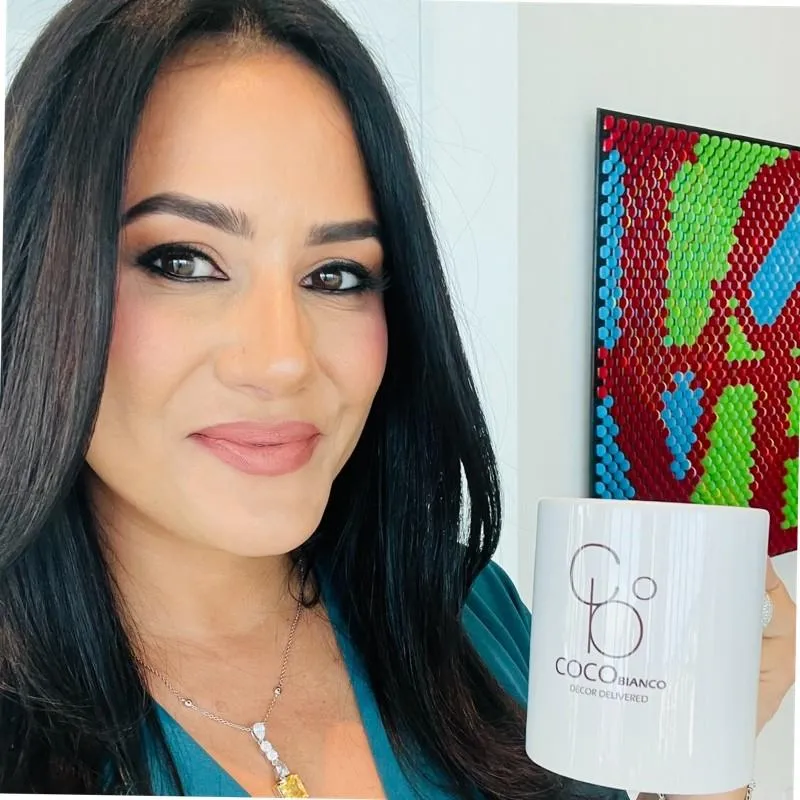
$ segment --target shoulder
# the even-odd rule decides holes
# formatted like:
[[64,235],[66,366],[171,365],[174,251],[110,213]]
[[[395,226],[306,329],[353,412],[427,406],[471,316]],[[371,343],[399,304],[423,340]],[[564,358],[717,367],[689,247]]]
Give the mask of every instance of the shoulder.
[[509,575],[496,562],[490,562],[481,572],[474,582],[463,609],[462,622],[470,640],[488,668],[505,689],[524,705],[527,703],[531,616]]

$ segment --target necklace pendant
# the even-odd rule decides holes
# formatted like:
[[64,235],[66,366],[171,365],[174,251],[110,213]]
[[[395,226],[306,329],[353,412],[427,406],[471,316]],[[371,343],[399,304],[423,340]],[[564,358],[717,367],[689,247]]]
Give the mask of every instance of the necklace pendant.
[[280,780],[275,786],[276,791],[280,797],[295,798],[308,798],[309,796],[298,774],[291,773]]
[[274,787],[278,797],[295,798],[306,798],[310,797],[299,775],[290,772],[288,768],[282,761],[273,745],[266,737],[266,726],[264,722],[257,722],[250,727],[250,731],[263,755],[273,768],[278,779]]

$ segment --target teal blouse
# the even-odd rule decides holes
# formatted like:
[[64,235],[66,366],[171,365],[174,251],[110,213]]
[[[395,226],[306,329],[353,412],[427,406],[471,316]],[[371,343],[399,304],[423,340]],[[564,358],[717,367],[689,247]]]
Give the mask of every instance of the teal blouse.
[[[463,623],[472,642],[489,669],[505,689],[523,704],[527,703],[530,632],[531,616],[507,574],[493,562],[476,579],[463,611]],[[333,598],[325,596],[326,608],[336,633],[338,644],[349,673],[364,727],[386,796],[390,800],[400,800],[421,796],[429,800],[452,800],[451,796],[431,785],[417,786],[419,794],[415,794],[391,747],[373,695],[357,654],[342,630],[340,615]],[[187,796],[226,797],[249,797],[248,793],[185,731],[175,719],[159,706],[158,715]],[[583,785],[591,797],[606,800],[628,800],[628,793]],[[163,769],[155,767],[154,788],[161,795],[177,795]]]

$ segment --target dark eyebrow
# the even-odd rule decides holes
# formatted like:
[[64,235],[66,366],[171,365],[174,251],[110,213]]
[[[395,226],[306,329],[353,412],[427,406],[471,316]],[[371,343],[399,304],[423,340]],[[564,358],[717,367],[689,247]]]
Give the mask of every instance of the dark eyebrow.
[[377,222],[370,219],[365,219],[345,222],[329,223],[314,226],[307,237],[306,243],[310,246],[316,246],[334,243],[355,241],[373,238],[380,240],[380,230]]
[[[217,228],[227,233],[244,238],[253,238],[255,227],[246,213],[229,207],[223,204],[202,200],[178,193],[161,193],[144,199],[125,212],[122,219],[123,227],[142,217],[153,214],[168,214]],[[313,246],[375,238],[380,239],[379,224],[373,219],[364,219],[344,222],[327,223],[314,226],[309,233],[305,244]]]
[[122,219],[123,227],[144,216],[154,214],[168,214],[217,228],[223,232],[244,238],[252,238],[254,234],[254,225],[245,213],[231,208],[223,204],[201,200],[177,193],[162,193],[144,199],[125,212]]

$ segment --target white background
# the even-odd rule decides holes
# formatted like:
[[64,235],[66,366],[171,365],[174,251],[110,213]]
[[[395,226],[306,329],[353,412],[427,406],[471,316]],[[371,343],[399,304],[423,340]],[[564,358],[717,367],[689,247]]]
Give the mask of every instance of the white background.
[[[525,601],[530,602],[535,538],[535,502],[544,495],[584,495],[588,488],[593,159],[594,116],[597,106],[800,145],[800,104],[796,88],[800,69],[800,8],[778,8],[485,3],[420,0],[335,0],[385,66],[403,111],[431,201],[462,324],[499,456],[506,503],[506,524],[497,558],[515,581]],[[784,800],[792,778],[793,693],[758,741],[757,800]],[[8,63],[11,68],[60,0],[8,0]],[[776,567],[794,595],[796,588],[796,553],[776,558]]]

